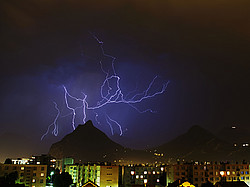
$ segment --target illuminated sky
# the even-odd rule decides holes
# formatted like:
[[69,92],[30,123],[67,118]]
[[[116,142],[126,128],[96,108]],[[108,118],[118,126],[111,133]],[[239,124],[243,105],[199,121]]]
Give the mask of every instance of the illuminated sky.
[[[62,85],[66,85],[72,94],[79,94],[83,91],[88,94],[89,102],[95,102],[98,95],[101,82],[106,77],[100,69],[99,60],[103,57],[100,48],[89,32],[95,33],[104,43],[105,52],[116,57],[115,65],[117,72],[122,77],[121,84],[126,93],[132,90],[138,85],[140,89],[146,88],[148,84],[157,74],[161,81],[171,81],[165,93],[138,106],[142,108],[152,108],[158,112],[154,114],[138,114],[127,106],[109,106],[104,110],[121,123],[125,133],[121,138],[111,137],[126,146],[139,148],[161,144],[184,132],[192,125],[200,125],[211,131],[215,131],[225,126],[238,125],[247,126],[249,122],[250,103],[249,99],[250,91],[250,52],[250,1],[244,0],[196,1],[192,0],[187,2],[179,0],[159,1],[127,1],[123,0],[93,1],[86,3],[82,1],[58,1],[54,0],[28,1],[1,1],[1,71],[0,134],[12,132],[33,140],[33,142],[39,142],[42,135],[57,114],[52,101],[57,102],[62,112],[67,113],[63,101],[63,90]],[[31,151],[39,153],[48,151],[48,144],[61,138],[66,134],[72,131],[70,124],[70,118],[65,118],[60,121],[59,138],[48,137]],[[98,124],[93,120],[95,126],[110,136],[110,127],[106,124]]]

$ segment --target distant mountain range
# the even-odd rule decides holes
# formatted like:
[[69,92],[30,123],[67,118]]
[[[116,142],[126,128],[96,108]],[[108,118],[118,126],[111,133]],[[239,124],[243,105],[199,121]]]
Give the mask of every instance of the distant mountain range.
[[[48,153],[57,158],[72,157],[83,162],[92,161],[106,161],[113,162],[114,160],[118,161],[131,163],[163,161],[165,162],[170,160],[175,161],[179,159],[203,161],[221,161],[230,160],[239,161],[250,158],[250,147],[247,146],[249,138],[248,133],[240,133],[240,131],[233,128],[224,129],[215,135],[199,126],[193,126],[185,133],[167,143],[164,144],[151,150],[139,151],[126,148],[112,141],[101,131],[93,126],[92,122],[88,121],[86,124],[77,126],[76,130],[66,136],[60,141],[52,145]],[[245,146],[242,145],[245,141]]]
[[199,126],[192,126],[186,133],[163,145],[158,147],[157,149],[159,152],[163,152],[167,157],[184,159],[189,160],[224,160],[229,153],[230,153],[232,146],[228,143],[217,137],[213,134]]

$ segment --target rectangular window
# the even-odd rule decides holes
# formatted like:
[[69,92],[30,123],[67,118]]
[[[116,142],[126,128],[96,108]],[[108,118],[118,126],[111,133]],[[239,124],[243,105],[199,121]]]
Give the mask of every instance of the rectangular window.
[[43,179],[40,179],[40,183],[43,183]]

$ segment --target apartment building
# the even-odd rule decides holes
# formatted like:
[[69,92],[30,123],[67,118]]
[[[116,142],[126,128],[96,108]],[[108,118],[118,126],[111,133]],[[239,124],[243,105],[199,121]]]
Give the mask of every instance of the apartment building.
[[86,183],[90,181],[95,184],[99,186],[101,186],[118,187],[119,183],[119,166],[114,166],[110,165],[110,166],[98,164],[88,164],[86,165],[66,165],[65,170],[67,172],[72,176],[73,181],[76,185],[77,186],[81,186]]
[[214,184],[223,180],[224,181],[228,182],[233,181],[243,181],[247,184],[250,185],[249,165],[248,163],[228,163],[206,162],[202,163],[196,162],[193,163],[181,163],[167,166],[166,168],[167,178],[168,178],[172,179],[168,181],[175,181],[179,179],[181,179],[186,180],[191,182],[196,186],[200,187],[202,184],[207,182],[208,181]]
[[166,186],[166,175],[165,168],[164,166],[148,165],[130,165],[128,166],[123,166],[122,169],[122,185],[125,187],[141,185],[146,186],[154,186],[158,187],[162,186]]
[[26,186],[31,187],[42,187],[46,186],[46,179],[47,165],[35,165],[17,164],[0,164],[0,177],[5,176],[13,172],[17,172],[18,174],[18,179],[16,182],[16,183],[23,184]]

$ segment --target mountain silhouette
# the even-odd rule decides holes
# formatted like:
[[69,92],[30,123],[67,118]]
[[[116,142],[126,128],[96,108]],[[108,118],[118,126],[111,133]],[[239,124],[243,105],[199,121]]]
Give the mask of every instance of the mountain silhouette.
[[191,127],[187,132],[181,135],[169,142],[158,147],[156,151],[164,153],[167,157],[176,159],[179,158],[179,159],[194,160],[204,161],[209,160],[211,161],[216,160],[223,160],[228,157],[228,156],[232,150],[232,146],[228,143],[217,137],[213,134],[205,129],[199,126],[195,125],[196,126]]
[[250,155],[250,147],[234,147],[231,142],[226,141],[220,137],[215,135],[209,131],[197,125],[190,128],[187,132],[168,142],[158,147],[146,150],[133,150],[122,146],[109,139],[108,136],[94,126],[91,121],[87,121],[84,125],[80,125],[71,133],[67,135],[60,141],[52,145],[49,151],[49,154],[57,158],[72,157],[83,162],[98,162],[102,161],[111,162],[115,160],[124,160],[121,162],[134,163],[151,163],[157,161],[174,161],[177,159],[183,159],[187,161],[217,161],[230,160],[239,161],[246,160]]
[[108,136],[98,129],[93,125],[92,121],[87,121],[84,125],[80,125],[71,133],[67,135],[60,141],[56,143],[52,144],[52,145],[49,151],[49,154],[57,158],[72,157],[76,159],[76,160],[80,160],[84,162],[87,161],[111,161],[119,158],[121,153],[124,152],[124,148],[120,145],[114,142],[107,137]]

